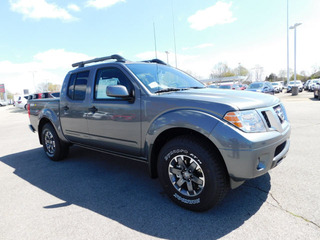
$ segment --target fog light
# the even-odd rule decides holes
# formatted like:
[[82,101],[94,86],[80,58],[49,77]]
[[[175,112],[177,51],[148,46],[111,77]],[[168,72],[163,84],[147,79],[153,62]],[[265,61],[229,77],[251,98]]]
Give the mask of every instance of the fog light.
[[257,161],[257,171],[263,171],[266,167],[264,163],[260,161],[260,159],[261,161],[260,156]]

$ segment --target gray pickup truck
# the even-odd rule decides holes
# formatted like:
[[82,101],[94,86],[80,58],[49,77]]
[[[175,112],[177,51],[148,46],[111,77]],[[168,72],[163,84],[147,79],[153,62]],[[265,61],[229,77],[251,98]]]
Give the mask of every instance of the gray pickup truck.
[[157,59],[140,62],[131,62],[118,55],[113,55],[76,63],[71,66],[77,67],[66,75],[60,94],[60,99],[34,99],[28,101],[28,109],[31,130],[38,133],[40,142],[45,152],[50,159],[57,161],[67,156],[69,148],[72,144],[144,162],[148,165],[151,177],[158,177],[167,195],[178,205],[193,211],[206,211],[221,201],[230,188],[233,189],[239,186],[245,181],[262,175],[279,164],[285,157],[289,149],[291,128],[283,105],[277,97],[258,93],[207,88],[197,80]]

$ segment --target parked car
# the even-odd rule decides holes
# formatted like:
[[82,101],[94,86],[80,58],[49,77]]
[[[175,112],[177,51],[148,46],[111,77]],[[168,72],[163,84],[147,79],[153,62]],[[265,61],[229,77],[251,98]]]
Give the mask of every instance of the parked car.
[[309,82],[312,80],[307,80],[303,85],[304,90],[309,90],[308,88],[309,86]]
[[4,106],[8,105],[6,101],[2,100],[0,100],[0,106]]
[[298,86],[299,92],[302,92],[303,90],[303,85],[301,81],[302,80],[297,80],[295,81],[290,81],[287,87],[287,93],[293,92],[292,91],[292,87],[294,86]]
[[54,98],[59,98],[60,96],[60,92],[52,92],[48,94],[51,96],[49,97]]
[[213,85],[208,85],[207,88],[219,88],[219,86],[212,84]]
[[42,93],[37,93],[29,95],[28,98],[29,100],[34,99],[38,99],[53,98],[59,98],[60,96],[60,92],[44,92]]
[[239,85],[240,90],[244,90],[249,86],[246,84],[239,84]]
[[273,86],[268,82],[264,81],[265,82],[255,82],[250,84],[246,90],[246,91],[250,91],[255,92],[265,93],[269,94],[274,95],[275,91]]
[[15,100],[14,106],[22,109],[27,109],[27,105],[28,95],[21,95],[19,96],[18,97],[16,101]]
[[274,88],[275,93],[279,93],[282,92],[283,86],[280,82],[272,82],[271,84]]
[[236,84],[222,84],[224,85],[220,85],[219,88],[222,89],[236,90],[240,90],[240,87]]
[[314,91],[315,87],[319,82],[320,84],[320,79],[312,79],[311,81],[310,79],[308,90],[312,92]]
[[[45,154],[52,160],[57,161],[65,158],[72,144],[128,158],[146,164],[151,177],[158,177],[165,192],[171,200],[180,206],[193,211],[205,211],[219,203],[230,189],[240,186],[245,181],[265,174],[280,163],[289,151],[291,126],[286,114],[285,108],[278,97],[250,92],[207,89],[202,83],[181,71],[168,65],[160,60],[156,59],[139,62],[128,61],[119,55],[113,55],[72,64],[75,68],[67,73],[62,86],[60,98],[32,99],[28,101],[28,113],[30,120],[30,129],[37,132]],[[100,62],[99,64],[86,64]]]
[[314,88],[314,98],[318,98],[320,101],[320,83],[317,83]]

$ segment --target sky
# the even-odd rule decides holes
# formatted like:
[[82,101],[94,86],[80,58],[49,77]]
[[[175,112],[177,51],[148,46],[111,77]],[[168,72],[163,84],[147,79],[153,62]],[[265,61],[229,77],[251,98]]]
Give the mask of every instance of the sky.
[[[287,70],[287,0],[218,0],[69,0],[0,0],[0,68],[0,84],[5,84],[6,89],[13,93],[22,93],[25,88],[32,93],[38,84],[45,82],[61,84],[67,72],[72,70],[71,63],[114,54],[119,54],[128,60],[139,61],[157,57],[173,66],[193,74],[202,79],[207,79],[217,63],[222,62],[234,69],[240,65],[252,71],[258,67],[263,67],[263,77],[272,73],[279,74],[279,70]],[[320,0],[289,0],[289,26],[302,23],[296,30],[297,72],[305,71],[308,75],[320,67],[320,49],[319,45],[320,33]],[[289,30],[289,68],[294,69],[294,30]]]

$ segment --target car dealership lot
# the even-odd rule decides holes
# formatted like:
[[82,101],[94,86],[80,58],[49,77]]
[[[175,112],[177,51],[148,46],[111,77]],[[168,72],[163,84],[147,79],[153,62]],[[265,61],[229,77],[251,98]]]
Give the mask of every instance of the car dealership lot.
[[157,179],[150,179],[145,165],[116,157],[75,147],[71,148],[69,157],[61,162],[53,162],[48,159],[39,144],[37,136],[28,129],[29,120],[26,111],[9,106],[0,107],[0,239],[179,239],[320,239],[320,167],[319,144],[320,122],[320,101],[312,99],[313,93],[303,92],[295,96],[285,93],[275,94],[283,101],[292,124],[291,147],[287,158],[277,167],[264,176],[247,182],[239,188],[230,192],[220,205],[206,213],[196,213],[185,210],[172,203],[163,192]]

